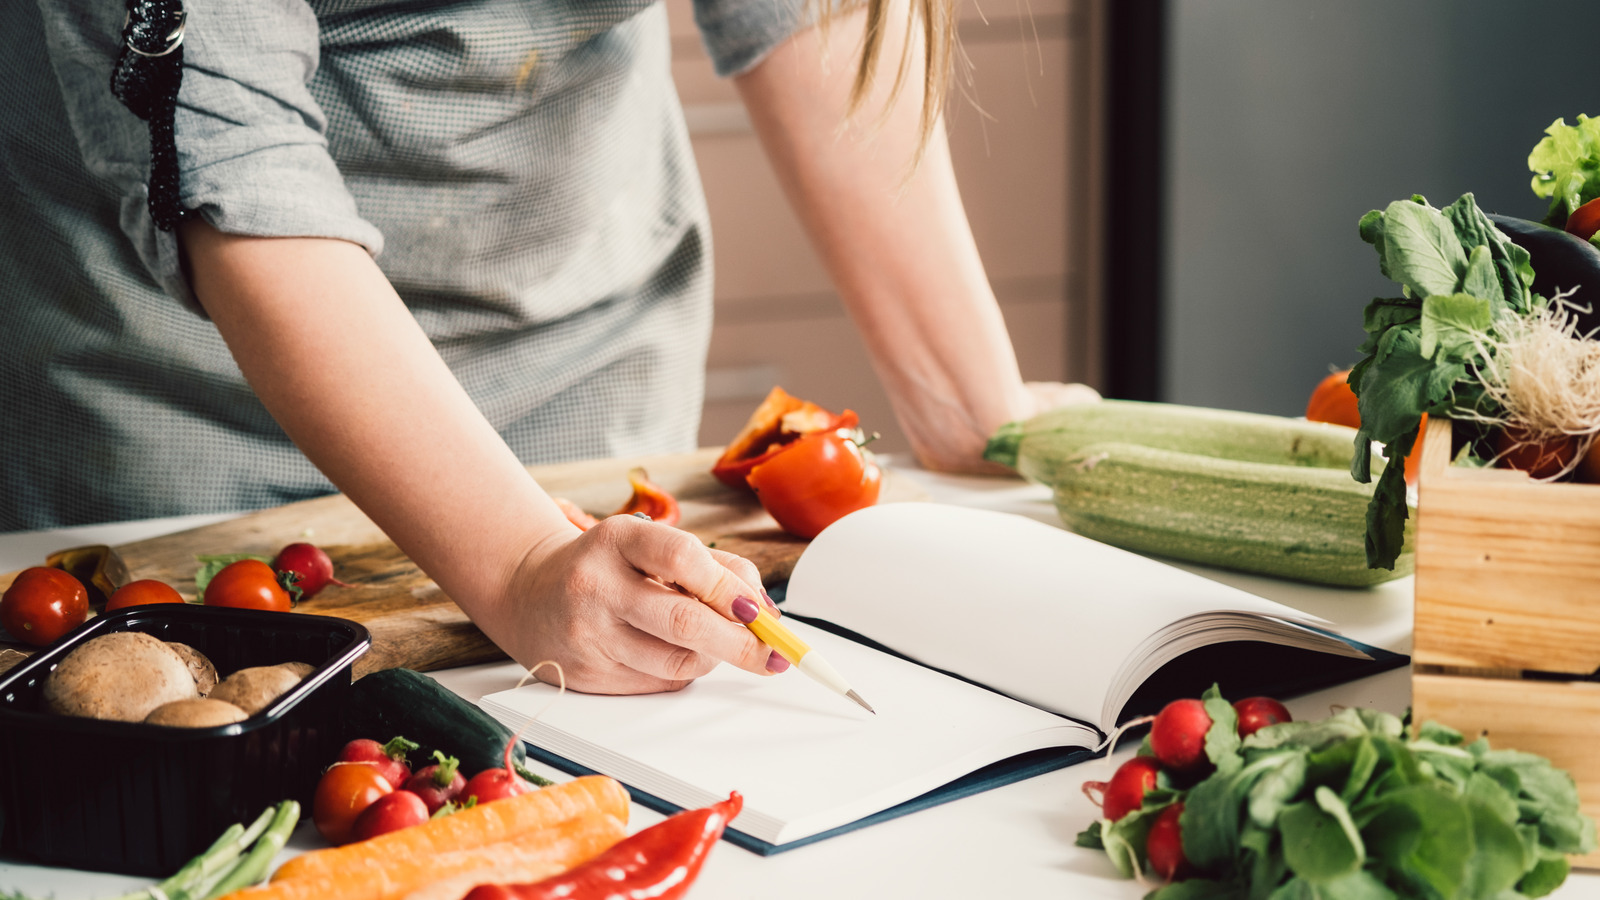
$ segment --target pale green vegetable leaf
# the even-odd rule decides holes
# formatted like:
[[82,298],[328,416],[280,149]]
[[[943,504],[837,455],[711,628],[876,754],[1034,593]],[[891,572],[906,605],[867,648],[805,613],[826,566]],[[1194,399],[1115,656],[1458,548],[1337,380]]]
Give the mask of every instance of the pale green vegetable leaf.
[[[1451,295],[1434,295],[1423,299],[1420,338],[1420,355],[1430,361],[1438,357],[1458,359],[1466,358],[1475,351],[1475,344],[1485,338],[1491,323],[1491,308],[1488,300],[1464,292]],[[1479,247],[1474,250],[1474,258],[1486,258],[1487,248]]]
[[1539,141],[1528,157],[1528,167],[1533,172],[1532,189],[1537,196],[1552,198],[1552,204],[1545,222],[1559,227],[1571,213],[1584,203],[1600,196],[1600,119],[1579,114],[1575,125],[1567,125],[1563,119],[1558,119],[1545,130],[1546,137]]

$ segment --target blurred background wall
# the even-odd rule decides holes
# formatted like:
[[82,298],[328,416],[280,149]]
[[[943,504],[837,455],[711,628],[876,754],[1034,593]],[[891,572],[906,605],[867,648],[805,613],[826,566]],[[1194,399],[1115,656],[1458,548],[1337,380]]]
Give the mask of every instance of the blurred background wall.
[[1331,369],[1356,362],[1363,306],[1374,296],[1395,296],[1398,288],[1378,274],[1375,252],[1357,236],[1357,221],[1365,212],[1419,192],[1439,207],[1470,191],[1485,210],[1538,219],[1547,205],[1530,192],[1527,154],[1555,118],[1600,114],[1600,88],[1584,40],[1600,31],[1600,2],[1575,0],[1171,0],[1166,5],[1166,159],[1160,365],[1162,400],[1298,416],[1315,382]]

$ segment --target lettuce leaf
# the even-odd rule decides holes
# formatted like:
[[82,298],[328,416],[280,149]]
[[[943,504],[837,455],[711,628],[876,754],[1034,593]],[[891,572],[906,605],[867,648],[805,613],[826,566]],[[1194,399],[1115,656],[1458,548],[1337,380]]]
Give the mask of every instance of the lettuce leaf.
[[1546,136],[1535,146],[1528,159],[1529,169],[1533,171],[1532,188],[1536,196],[1552,198],[1552,202],[1544,222],[1554,227],[1563,227],[1568,216],[1581,205],[1600,196],[1600,119],[1579,114],[1576,125],[1566,125],[1564,119],[1558,118],[1546,131]]

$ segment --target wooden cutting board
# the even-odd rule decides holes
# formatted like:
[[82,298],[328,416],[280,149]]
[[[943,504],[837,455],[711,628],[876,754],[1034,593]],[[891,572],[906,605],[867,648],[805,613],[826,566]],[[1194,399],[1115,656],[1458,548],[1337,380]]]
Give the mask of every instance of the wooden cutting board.
[[[356,664],[357,674],[399,666],[425,671],[495,660],[505,656],[469,621],[463,612],[343,495],[330,495],[251,513],[243,517],[116,547],[135,579],[153,578],[170,584],[191,601],[195,596],[196,554],[250,553],[269,557],[286,544],[302,540],[318,544],[333,558],[336,575],[351,587],[328,586],[314,599],[297,605],[296,612],[337,616],[363,623],[373,634],[373,648]],[[629,459],[608,459],[529,467],[529,472],[553,495],[565,497],[594,514],[617,510],[631,495],[626,473],[634,466],[645,466],[651,478],[679,499],[682,515],[679,525],[711,546],[744,556],[758,567],[766,585],[786,580],[807,541],[784,533],[751,496],[725,487],[708,473],[721,448],[707,448],[691,453]],[[881,502],[926,499],[926,494],[909,480],[887,472]],[[26,658],[33,649],[21,644],[0,642],[0,673]],[[0,590],[9,585],[16,573],[0,576]]]

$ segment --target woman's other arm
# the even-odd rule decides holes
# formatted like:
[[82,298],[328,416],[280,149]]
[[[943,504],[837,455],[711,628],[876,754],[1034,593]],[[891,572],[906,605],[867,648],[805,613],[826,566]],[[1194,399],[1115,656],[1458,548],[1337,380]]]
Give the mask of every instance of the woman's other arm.
[[935,128],[920,164],[913,173],[922,95],[920,54],[914,53],[902,93],[880,121],[904,42],[904,0],[886,19],[895,25],[886,36],[876,86],[856,120],[843,127],[865,15],[860,9],[836,20],[826,34],[814,27],[797,33],[735,81],[777,175],[866,342],[876,368],[919,460],[932,469],[986,471],[980,452],[997,426],[1061,403],[1097,399],[1095,391],[1082,385],[1024,384],[1003,319],[980,260],[955,181],[942,124]]

